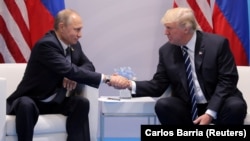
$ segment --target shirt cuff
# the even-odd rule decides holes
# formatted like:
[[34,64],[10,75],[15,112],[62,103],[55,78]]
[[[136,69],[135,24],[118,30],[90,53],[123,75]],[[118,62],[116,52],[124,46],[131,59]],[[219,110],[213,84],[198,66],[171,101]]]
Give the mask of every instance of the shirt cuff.
[[217,112],[216,112],[212,110],[208,109],[205,113],[213,117],[213,119],[216,119],[217,117]]
[[104,81],[105,75],[103,73],[101,76],[100,84],[102,83],[106,83]]
[[132,84],[131,89],[131,94],[134,95],[136,94],[136,83],[133,81],[131,81],[131,86]]

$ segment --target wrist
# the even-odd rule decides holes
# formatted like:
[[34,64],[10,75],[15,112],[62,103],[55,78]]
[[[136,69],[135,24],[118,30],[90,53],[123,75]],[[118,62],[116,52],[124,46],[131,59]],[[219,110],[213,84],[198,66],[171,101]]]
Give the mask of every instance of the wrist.
[[109,83],[111,78],[111,76],[109,75],[104,75],[104,83]]
[[132,88],[132,82],[133,81],[129,80],[129,84],[128,88],[131,92]]

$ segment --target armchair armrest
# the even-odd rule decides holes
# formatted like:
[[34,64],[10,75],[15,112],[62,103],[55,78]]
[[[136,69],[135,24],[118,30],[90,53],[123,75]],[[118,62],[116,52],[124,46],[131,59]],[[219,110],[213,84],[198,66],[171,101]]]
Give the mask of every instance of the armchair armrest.
[[98,125],[99,117],[98,119],[99,115],[99,104],[98,100],[99,96],[99,89],[85,85],[83,88],[82,93],[82,95],[89,99],[90,105],[89,119],[90,129],[90,133],[91,141],[97,141],[98,135]]
[[7,85],[7,82],[5,78],[1,77],[0,78],[0,96],[1,94],[0,102],[1,106],[0,107],[0,139],[1,141],[4,140],[5,133],[5,129],[6,113],[6,93],[7,89],[6,91],[7,87],[6,89]]

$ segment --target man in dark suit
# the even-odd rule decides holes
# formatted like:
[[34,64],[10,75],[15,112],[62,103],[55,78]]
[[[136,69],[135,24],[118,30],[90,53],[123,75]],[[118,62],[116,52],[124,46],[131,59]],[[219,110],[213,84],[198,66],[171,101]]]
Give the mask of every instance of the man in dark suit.
[[[65,95],[67,91],[76,90],[81,87],[81,84],[85,84],[93,87],[98,88],[101,83],[106,82],[110,83],[114,80],[119,79],[123,80],[124,78],[120,76],[110,76],[95,72],[95,68],[91,61],[87,57],[82,50],[82,48],[78,40],[81,36],[81,30],[83,26],[80,16],[72,10],[66,9],[59,12],[55,19],[54,30],[49,31],[46,35],[35,44],[33,48],[22,80],[16,90],[7,99],[7,114],[12,114],[16,115],[16,130],[18,137],[18,141],[32,141],[34,127],[38,119],[39,114],[50,114],[59,113],[68,116],[66,126],[68,134],[67,141],[90,141],[88,117],[89,107],[89,103],[88,99],[78,95],[67,97]],[[65,49],[68,49],[68,54],[66,53]]]
[[[162,95],[167,88],[171,86],[172,92],[171,97],[162,98],[158,100],[155,106],[155,111],[161,124],[168,125],[194,125],[192,124],[207,125],[213,123],[223,125],[238,125],[243,124],[247,109],[246,103],[242,96],[242,93],[237,89],[238,75],[237,68],[229,46],[229,41],[225,38],[221,36],[204,32],[197,30],[197,24],[192,10],[187,8],[174,8],[167,11],[163,17],[162,22],[166,28],[165,33],[170,40],[159,49],[159,61],[156,72],[151,80],[147,81],[131,81],[129,88],[132,92],[132,96],[136,97],[147,96],[157,97]],[[182,52],[184,46],[188,48],[187,51],[191,61],[192,75],[195,95],[194,99],[196,103],[198,114],[195,119],[192,119],[191,111],[192,107],[186,73],[185,62]],[[117,83],[112,86],[119,88],[119,83]]]

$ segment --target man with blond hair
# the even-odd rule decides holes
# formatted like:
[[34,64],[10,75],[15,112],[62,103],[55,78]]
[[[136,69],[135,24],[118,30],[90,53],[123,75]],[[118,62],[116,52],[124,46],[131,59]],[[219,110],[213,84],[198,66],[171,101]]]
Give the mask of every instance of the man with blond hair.
[[[165,34],[169,41],[159,49],[159,61],[156,72],[151,80],[147,81],[130,81],[130,86],[128,86],[132,93],[132,97],[139,97],[146,96],[159,97],[165,92],[167,88],[171,87],[172,92],[170,97],[161,98],[156,102],[155,111],[161,124],[166,125],[207,125],[211,123],[221,125],[239,125],[243,124],[247,109],[247,105],[240,91],[237,87],[238,77],[237,67],[229,46],[229,41],[224,37],[214,34],[203,32],[198,29],[194,14],[192,10],[188,8],[179,7],[167,10],[161,21],[165,27]],[[114,87],[119,88],[119,83],[116,83]]]

